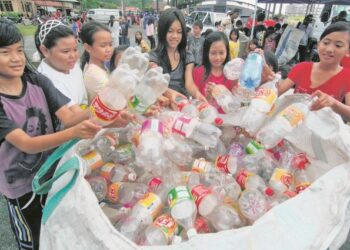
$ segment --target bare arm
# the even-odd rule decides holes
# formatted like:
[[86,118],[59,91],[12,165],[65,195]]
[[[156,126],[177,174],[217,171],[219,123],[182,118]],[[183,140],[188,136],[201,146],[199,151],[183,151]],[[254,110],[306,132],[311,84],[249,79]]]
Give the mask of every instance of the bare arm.
[[207,101],[205,97],[201,94],[198,88],[195,84],[193,78],[193,72],[194,64],[192,63],[188,64],[187,64],[185,68],[185,87],[189,94],[195,98],[196,99],[203,101]]
[[89,118],[89,109],[85,110],[80,110],[76,112],[73,112],[72,109],[67,107],[68,106],[63,106],[55,113],[57,117],[61,120],[65,127],[68,128],[73,126]]
[[279,97],[281,95],[287,91],[294,86],[294,82],[291,79],[287,78],[287,79],[279,81],[277,85],[278,93]]

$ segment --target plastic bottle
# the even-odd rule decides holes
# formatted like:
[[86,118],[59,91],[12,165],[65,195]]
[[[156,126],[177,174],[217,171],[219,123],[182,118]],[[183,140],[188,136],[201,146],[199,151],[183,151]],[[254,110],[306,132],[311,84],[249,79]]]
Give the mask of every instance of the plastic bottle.
[[198,116],[201,121],[205,123],[214,123],[214,122],[218,115],[217,109],[208,103],[206,102],[199,102],[196,107],[198,111]]
[[102,167],[105,163],[102,159],[102,157],[100,153],[94,150],[82,156],[82,160],[83,159],[85,163],[84,166],[86,166],[86,175],[89,175],[94,171]]
[[263,71],[264,61],[263,57],[260,54],[256,53],[249,53],[248,56],[245,61],[240,77],[240,86],[245,88],[248,89],[254,89],[260,85],[262,72]]
[[92,101],[89,108],[90,112],[90,118],[93,122],[102,126],[105,126],[113,122],[119,115],[122,110],[126,107],[126,100],[124,96],[119,92],[114,87],[107,84]]
[[193,198],[198,210],[198,213],[204,217],[206,217],[216,209],[216,208],[219,204],[219,200],[215,193],[213,193],[211,189],[207,187],[206,187],[202,184],[199,183],[192,186],[189,186]]
[[113,162],[121,164],[128,164],[134,160],[135,158],[135,153],[131,143],[126,143],[116,147],[114,151],[111,153],[110,158]]
[[309,98],[305,100],[297,103],[295,103],[290,105],[283,110],[270,122],[263,126],[261,130],[257,134],[257,140],[263,144],[265,148],[269,149],[275,147],[283,138],[294,130],[294,128],[304,121],[310,110],[310,108],[314,101],[314,98]]
[[235,58],[225,64],[224,69],[223,71],[226,78],[232,81],[237,80],[239,79],[244,65],[244,60],[240,58]]
[[99,176],[95,176],[87,178],[86,178],[90,185],[92,190],[95,194],[97,198],[98,201],[100,202],[106,198],[108,188],[107,183],[107,182],[103,177]]
[[236,112],[238,108],[242,107],[241,106],[241,102],[223,85],[216,85],[213,87],[212,94],[213,98],[215,99],[218,104],[223,110],[227,114]]
[[193,151],[191,147],[186,141],[183,137],[171,134],[165,137],[164,138],[163,143],[163,147],[166,155],[169,160],[170,160],[178,166],[187,166],[191,164],[193,160]]
[[298,194],[310,186],[311,184],[310,180],[306,173],[305,169],[310,163],[305,154],[306,153],[300,153],[298,154],[293,156],[292,162],[291,163],[295,170],[294,175],[295,173],[295,189]]
[[294,181],[294,179],[293,170],[291,165],[292,157],[291,153],[287,152],[285,152],[282,158],[280,166],[276,168],[275,169],[273,173],[269,182],[269,184],[273,190],[277,193],[282,193],[290,188]]
[[215,163],[215,168],[224,173],[230,174],[234,175],[236,173],[238,164],[237,162],[237,158],[231,155],[227,154],[225,155],[221,155],[217,156]]
[[100,205],[101,208],[104,213],[111,222],[113,224],[117,223],[118,221],[127,216],[127,214],[130,210],[130,208],[123,207],[117,208],[108,204],[104,202],[101,202]]
[[242,189],[257,190],[267,195],[268,196],[272,196],[274,193],[273,189],[267,187],[264,181],[260,176],[245,170],[240,170],[238,174],[237,172],[236,179],[237,183],[241,186]]
[[254,222],[255,221],[268,211],[269,206],[267,201],[265,197],[260,191],[256,190],[251,190],[247,189],[241,193],[241,195],[238,201],[239,207],[241,212],[250,222]]
[[188,99],[180,96],[178,96],[175,98],[175,102],[179,111],[183,113],[185,115],[194,118],[198,117],[198,111],[196,106],[192,101],[192,99]]
[[110,184],[108,188],[107,198],[109,202],[114,203],[118,203],[124,205],[132,205],[134,204],[145,195],[148,189],[148,188],[145,184],[137,183],[136,183],[115,182],[115,183]]
[[136,86],[137,86],[140,81],[140,79],[137,74],[137,71],[131,69],[129,65],[125,63],[122,63],[118,65],[118,66],[110,75],[109,80],[109,84],[110,84],[120,93],[128,100],[130,97],[134,95]]
[[175,235],[176,230],[177,228],[177,224],[175,220],[169,215],[167,214],[163,214],[156,218],[154,222],[145,229],[143,241],[142,239],[141,244],[142,245],[169,245],[172,241]]
[[137,177],[136,173],[132,169],[122,165],[116,165],[113,163],[106,163],[101,169],[101,176],[102,176],[108,181],[113,183],[116,182],[121,182],[125,181],[125,182],[129,181],[133,182],[135,181]]
[[189,239],[196,235],[197,233],[194,227],[194,222],[196,217],[197,211],[196,206],[193,200],[193,198],[189,190],[186,186],[177,186],[169,191],[168,196],[168,202],[172,216],[178,224],[182,226],[186,231]]
[[135,95],[129,99],[128,104],[128,108],[132,111],[138,114],[142,114],[142,113],[146,112],[149,106],[156,102],[157,98],[161,95],[167,90],[169,83],[170,78],[169,74],[162,74],[163,69],[160,67],[156,67],[147,71],[143,78],[141,80],[140,84],[136,87],[135,91]]
[[230,206],[226,204],[220,204],[220,205],[216,207],[215,211],[211,213],[208,217],[209,220],[211,224],[215,229],[216,231],[220,231],[227,230],[240,227],[243,226],[243,221],[240,216],[237,210]]
[[147,71],[149,62],[149,58],[147,53],[142,53],[140,48],[138,47],[130,47],[124,51],[121,58],[120,63],[121,64],[128,64],[131,70],[136,70],[138,76],[142,77],[145,73]]
[[254,135],[263,124],[268,113],[276,101],[278,96],[278,92],[277,90],[276,83],[279,79],[278,78],[265,84],[255,91],[255,94],[251,102],[242,119],[243,120],[241,126],[245,128],[247,132]]

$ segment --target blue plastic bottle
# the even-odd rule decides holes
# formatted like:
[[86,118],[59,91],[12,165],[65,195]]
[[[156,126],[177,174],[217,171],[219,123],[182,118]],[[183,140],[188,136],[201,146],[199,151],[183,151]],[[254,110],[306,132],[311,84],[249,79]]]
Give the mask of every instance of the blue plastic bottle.
[[243,70],[240,77],[240,85],[245,88],[250,89],[254,89],[260,85],[262,72],[263,70],[264,62],[263,58],[260,54],[256,53],[250,53],[247,58],[244,65]]

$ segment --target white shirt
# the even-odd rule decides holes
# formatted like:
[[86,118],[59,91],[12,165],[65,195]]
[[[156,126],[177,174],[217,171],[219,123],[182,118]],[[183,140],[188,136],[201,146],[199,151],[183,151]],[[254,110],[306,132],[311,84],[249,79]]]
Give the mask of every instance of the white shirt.
[[76,64],[72,70],[71,69],[68,75],[64,73],[56,70],[46,63],[45,60],[42,60],[37,70],[41,73],[49,78],[57,89],[66,96],[72,100],[68,104],[69,107],[75,104],[79,105],[87,105],[88,103],[87,94],[84,83],[83,78],[83,74],[78,64]]
[[97,66],[97,65],[90,63],[91,64],[86,64],[84,70],[84,82],[88,95],[88,99],[89,105],[91,102],[98,93],[99,91],[105,87],[108,82],[109,78],[107,70],[104,70]]

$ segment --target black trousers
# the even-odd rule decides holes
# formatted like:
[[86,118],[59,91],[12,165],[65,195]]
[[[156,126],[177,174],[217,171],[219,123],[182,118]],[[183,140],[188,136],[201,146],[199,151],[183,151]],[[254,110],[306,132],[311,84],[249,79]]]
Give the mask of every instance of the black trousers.
[[151,49],[154,49],[155,47],[155,40],[154,36],[147,36],[148,40],[149,39],[151,47]]

